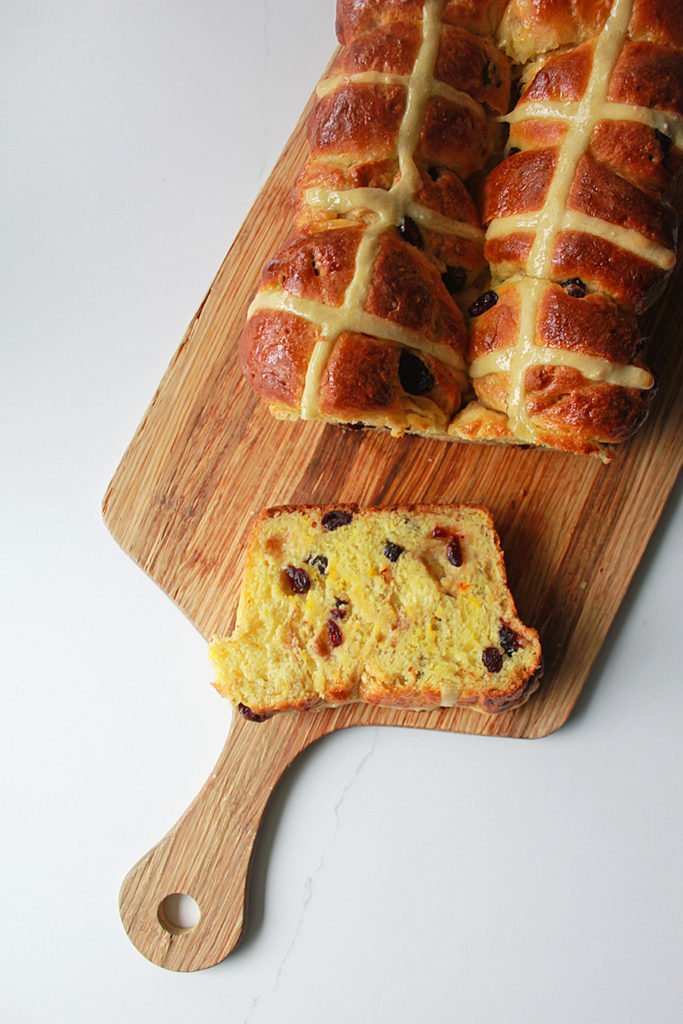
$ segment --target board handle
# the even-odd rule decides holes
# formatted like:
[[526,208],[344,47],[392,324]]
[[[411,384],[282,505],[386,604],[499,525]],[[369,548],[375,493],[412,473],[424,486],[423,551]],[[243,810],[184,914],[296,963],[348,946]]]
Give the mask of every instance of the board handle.
[[[262,723],[247,721],[235,714],[227,740],[210,778],[175,826],[127,874],[120,889],[119,907],[124,928],[135,947],[152,963],[170,970],[191,972],[212,966],[224,959],[236,946],[244,926],[247,880],[255,839],[268,799],[280,776],[301,750],[334,727],[327,713],[311,716],[307,730],[297,727],[296,715],[282,714]],[[169,896],[184,894],[195,900],[200,914],[197,923],[188,928],[173,923],[167,911]]]

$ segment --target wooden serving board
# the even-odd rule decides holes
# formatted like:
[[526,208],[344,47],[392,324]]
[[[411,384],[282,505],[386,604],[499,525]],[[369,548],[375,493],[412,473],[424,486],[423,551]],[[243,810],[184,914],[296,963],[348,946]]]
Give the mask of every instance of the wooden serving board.
[[[540,691],[522,708],[490,718],[465,709],[423,713],[354,706],[327,712],[278,716],[261,725],[234,718],[226,746],[209,781],[179,823],[128,875],[121,890],[121,917],[134,944],[152,961],[174,970],[195,970],[218,962],[236,945],[242,929],[247,875],[253,843],[266,802],[280,775],[302,749],[321,736],[352,725],[390,725],[511,737],[541,737],[559,728],[569,716],[673,486],[681,463],[681,320],[677,311],[681,274],[643,328],[653,336],[651,364],[661,383],[652,413],[637,437],[619,450],[611,464],[554,452],[474,446],[273,419],[242,379],[235,345],[262,267],[290,230],[289,191],[305,156],[305,124],[310,102],[273,172],[256,201],[178,349],[108,489],[104,502],[105,522],[119,544],[178,605],[205,637],[231,631],[241,578],[245,538],[254,514],[269,504],[352,502],[377,505],[424,502],[477,502],[491,508],[505,550],[509,581],[522,620],[540,630],[547,670]],[[200,904],[200,923],[186,932],[173,927],[159,909],[166,894],[188,892]]]

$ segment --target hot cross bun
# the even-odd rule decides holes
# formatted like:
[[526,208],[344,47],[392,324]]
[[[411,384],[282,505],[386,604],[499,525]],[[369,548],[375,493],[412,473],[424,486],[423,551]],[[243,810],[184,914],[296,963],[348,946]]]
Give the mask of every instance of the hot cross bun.
[[[644,340],[636,318],[660,296],[675,266],[678,220],[673,189],[683,161],[683,3],[654,0],[337,0],[337,32],[342,48],[321,84],[308,125],[309,155],[294,187],[295,231],[264,270],[239,346],[245,375],[276,415],[375,426],[447,439],[539,445],[605,457],[608,447],[629,438],[646,416],[656,384],[644,361]],[[512,80],[518,81],[519,101],[509,110]]]

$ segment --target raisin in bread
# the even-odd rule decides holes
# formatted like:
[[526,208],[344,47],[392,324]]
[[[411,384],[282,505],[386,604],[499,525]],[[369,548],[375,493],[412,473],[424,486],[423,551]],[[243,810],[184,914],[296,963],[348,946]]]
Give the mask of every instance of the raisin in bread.
[[246,717],[260,719],[280,710],[303,710],[356,702],[419,709],[459,706],[492,713],[518,706],[536,689],[540,677],[541,651],[538,634],[519,620],[507,584],[502,552],[490,513],[481,506],[463,505],[358,510],[355,506],[266,509],[256,521],[249,538],[245,570],[235,628],[230,638],[214,638],[209,646],[217,687]]
[[[453,440],[525,444],[608,458],[612,446],[631,437],[647,414],[656,384],[643,359],[643,336],[636,318],[660,296],[675,265],[677,218],[673,191],[683,160],[683,4],[675,0],[337,0],[337,34],[342,48],[320,86],[306,129],[310,152],[294,188],[294,232],[264,271],[239,344],[244,375],[277,416],[369,425]],[[520,101],[509,111],[512,76],[519,77]]]

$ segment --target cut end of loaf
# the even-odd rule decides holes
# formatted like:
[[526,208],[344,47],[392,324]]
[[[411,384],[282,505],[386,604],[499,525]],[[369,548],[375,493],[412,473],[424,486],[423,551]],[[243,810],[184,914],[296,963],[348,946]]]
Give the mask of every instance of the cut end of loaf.
[[284,507],[263,511],[251,531],[235,630],[230,637],[216,637],[209,646],[217,690],[248,718],[259,720],[279,711],[320,709],[355,702],[420,710],[447,707],[467,707],[490,714],[517,707],[532,694],[539,684],[542,660],[538,633],[520,622],[507,584],[502,552],[490,512],[481,506],[460,505],[361,510],[355,506]]

